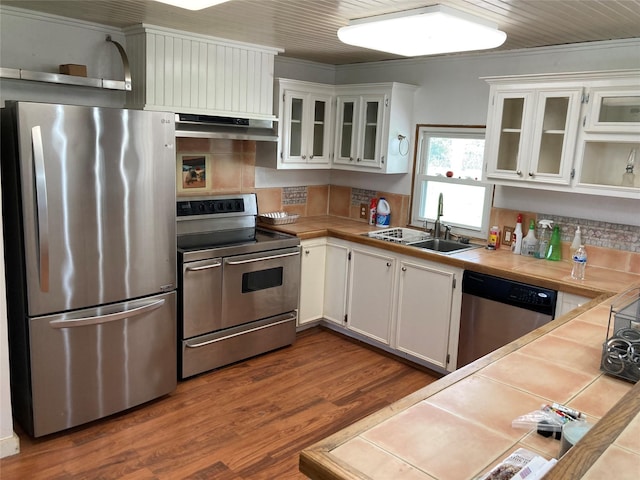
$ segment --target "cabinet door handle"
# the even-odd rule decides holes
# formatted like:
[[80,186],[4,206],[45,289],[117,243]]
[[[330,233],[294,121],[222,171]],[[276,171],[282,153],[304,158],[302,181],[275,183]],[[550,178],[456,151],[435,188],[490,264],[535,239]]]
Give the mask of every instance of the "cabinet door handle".
[[527,174],[531,177],[534,177],[534,172],[529,172],[529,174]]
[[386,265],[387,267],[391,267],[392,265],[392,263],[391,262],[387,262]]
[[306,159],[306,155],[302,155],[301,159],[302,158],[304,161]]
[[309,250],[305,250],[305,254],[308,255],[309,255],[310,251]]
[[521,170],[517,170],[516,173],[518,176],[522,176],[522,172]]
[[401,269],[404,273],[405,271],[406,273],[407,269],[406,267],[402,267]]
[[353,161],[353,157],[349,157],[349,160],[350,162]]
[[357,162],[360,162],[362,160],[359,158],[357,158]]

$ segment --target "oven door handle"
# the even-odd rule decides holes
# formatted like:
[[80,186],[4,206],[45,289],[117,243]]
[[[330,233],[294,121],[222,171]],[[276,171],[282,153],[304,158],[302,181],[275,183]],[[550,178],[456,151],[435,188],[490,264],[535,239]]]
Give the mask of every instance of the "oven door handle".
[[300,255],[299,251],[295,252],[289,253],[284,254],[274,255],[252,259],[234,261],[228,260],[225,262],[229,265],[238,265],[257,262],[268,260],[275,259],[292,256]]
[[213,264],[196,267],[187,267],[186,270],[189,271],[198,271],[215,268],[222,266],[223,265],[219,262]]
[[257,327],[248,330],[244,330],[233,334],[218,338],[203,342],[192,344],[185,342],[185,346],[188,348],[197,348],[216,343],[223,340],[227,340],[231,338],[261,330],[283,324],[291,321],[296,318],[296,314],[291,314],[290,317],[282,320]]

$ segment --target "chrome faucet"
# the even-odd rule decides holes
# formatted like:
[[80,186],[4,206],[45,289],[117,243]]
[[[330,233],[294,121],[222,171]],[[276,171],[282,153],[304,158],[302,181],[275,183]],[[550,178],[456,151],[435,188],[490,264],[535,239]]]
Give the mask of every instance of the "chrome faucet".
[[443,214],[443,195],[441,192],[439,195],[437,214],[437,217],[434,224],[433,234],[435,238],[439,238],[441,234],[441,224],[440,219]]

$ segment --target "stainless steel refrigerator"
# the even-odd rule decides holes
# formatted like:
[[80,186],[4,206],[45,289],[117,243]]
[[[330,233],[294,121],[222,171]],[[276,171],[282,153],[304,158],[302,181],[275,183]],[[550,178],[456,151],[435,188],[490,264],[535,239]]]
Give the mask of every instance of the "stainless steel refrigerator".
[[173,391],[177,381],[176,332],[175,135],[172,115],[167,113],[91,107],[18,102],[7,102],[1,116],[3,213],[12,400],[15,417],[26,431],[37,437],[78,425],[130,408]]

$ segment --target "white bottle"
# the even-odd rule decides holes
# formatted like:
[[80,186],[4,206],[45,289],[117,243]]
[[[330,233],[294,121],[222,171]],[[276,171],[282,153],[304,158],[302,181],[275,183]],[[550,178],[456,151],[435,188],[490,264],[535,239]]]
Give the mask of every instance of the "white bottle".
[[587,254],[585,249],[583,245],[580,245],[573,255],[573,266],[571,276],[574,279],[580,280],[584,280],[587,261]]
[[390,218],[391,212],[389,204],[384,197],[381,197],[377,203],[376,222],[376,227],[382,228],[390,226]]
[[514,235],[511,246],[512,248],[512,253],[519,255],[521,255],[523,234],[522,229],[522,214],[518,214],[517,221],[515,228]]
[[576,252],[580,247],[582,245],[581,234],[580,226],[578,225],[575,232],[573,240],[571,246],[571,252]]

